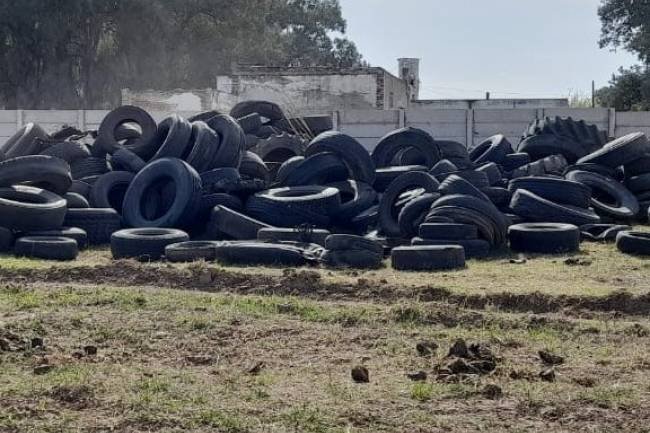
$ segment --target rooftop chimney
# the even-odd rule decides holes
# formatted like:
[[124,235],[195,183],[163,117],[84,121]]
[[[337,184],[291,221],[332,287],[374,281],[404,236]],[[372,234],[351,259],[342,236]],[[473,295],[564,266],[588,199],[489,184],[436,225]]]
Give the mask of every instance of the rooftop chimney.
[[419,70],[420,58],[398,58],[399,77],[404,80],[406,80],[409,86],[410,101],[419,100],[419,95],[420,83]]

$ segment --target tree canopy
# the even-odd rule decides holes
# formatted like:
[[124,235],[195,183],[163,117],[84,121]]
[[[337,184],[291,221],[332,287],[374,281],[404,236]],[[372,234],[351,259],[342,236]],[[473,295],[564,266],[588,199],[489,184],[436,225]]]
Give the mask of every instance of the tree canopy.
[[232,63],[279,65],[327,65],[345,67],[359,65],[361,57],[354,43],[343,37],[346,27],[338,0],[60,0],[0,0],[0,78],[0,101],[10,108],[104,108],[119,102],[121,88],[147,89],[197,88],[212,86],[216,75],[230,72]]

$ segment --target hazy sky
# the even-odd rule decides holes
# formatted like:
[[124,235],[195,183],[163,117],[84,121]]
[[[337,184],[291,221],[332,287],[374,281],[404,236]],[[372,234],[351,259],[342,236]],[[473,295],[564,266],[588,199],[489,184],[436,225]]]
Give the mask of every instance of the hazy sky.
[[374,66],[381,66],[397,74],[397,57],[421,57],[421,98],[482,98],[488,90],[494,97],[565,97],[572,93],[590,94],[591,80],[596,80],[596,87],[606,85],[612,73],[622,66],[629,66],[636,63],[636,57],[625,51],[612,52],[598,47],[600,28],[597,11],[600,0],[340,0],[348,26],[347,36],[355,42],[363,55]]

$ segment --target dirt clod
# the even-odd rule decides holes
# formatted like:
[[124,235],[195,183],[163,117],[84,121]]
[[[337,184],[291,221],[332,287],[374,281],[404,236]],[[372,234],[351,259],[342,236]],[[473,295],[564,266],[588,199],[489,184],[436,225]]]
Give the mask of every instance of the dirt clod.
[[459,339],[455,341],[455,342],[449,350],[448,357],[468,358],[469,356],[468,348],[466,343],[464,339]]
[[254,375],[258,375],[265,367],[266,366],[264,362],[262,361],[258,361],[254,366],[247,370],[248,374]]
[[564,262],[565,265],[570,266],[589,266],[593,263],[589,260],[585,260],[578,258],[567,258]]
[[624,330],[625,334],[638,337],[641,338],[645,337],[650,336],[650,330],[642,325],[638,323],[636,323]]
[[540,372],[539,376],[543,381],[550,382],[555,382],[556,375],[555,374],[555,370],[552,368],[548,368],[550,369],[546,369],[541,372]]
[[434,355],[439,346],[436,342],[432,341],[423,341],[416,344],[416,349],[419,355],[422,356],[429,356]]
[[493,400],[497,400],[501,398],[502,398],[503,394],[502,388],[498,386],[493,384],[487,384],[483,389],[481,393],[487,398]]
[[33,373],[36,375],[43,375],[48,373],[54,369],[53,365],[46,364],[42,364],[35,367],[34,366]]
[[564,358],[561,356],[552,353],[552,352],[544,350],[542,350],[538,352],[540,358],[545,364],[550,365],[560,365],[564,363]]
[[369,372],[367,368],[363,366],[355,366],[351,371],[351,376],[354,382],[359,383],[369,383]]
[[411,373],[407,373],[406,375],[410,380],[415,381],[425,381],[427,378],[427,373],[423,371],[417,371],[419,372]]
[[213,359],[211,356],[201,355],[191,355],[193,356],[188,356],[185,358],[188,363],[193,365],[202,366],[210,365],[213,363]]
[[31,340],[31,347],[34,349],[38,348],[42,348],[44,346],[44,342],[43,338],[39,337],[33,337]]
[[83,347],[84,354],[87,356],[93,356],[97,355],[98,351],[97,347],[92,345],[87,345]]

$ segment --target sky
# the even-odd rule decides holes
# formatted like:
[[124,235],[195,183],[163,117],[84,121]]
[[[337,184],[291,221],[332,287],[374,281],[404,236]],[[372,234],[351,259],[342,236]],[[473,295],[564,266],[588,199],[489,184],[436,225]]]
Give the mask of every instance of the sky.
[[421,99],[446,99],[483,98],[488,90],[493,98],[506,98],[565,97],[575,94],[589,97],[591,93],[591,81],[595,80],[596,88],[606,85],[615,71],[622,66],[628,67],[638,62],[635,56],[623,50],[612,52],[609,48],[599,49],[600,25],[597,10],[600,0],[340,0],[344,17],[347,21],[347,36],[356,43],[359,50],[371,65],[382,67],[397,75],[397,57],[420,57]]

